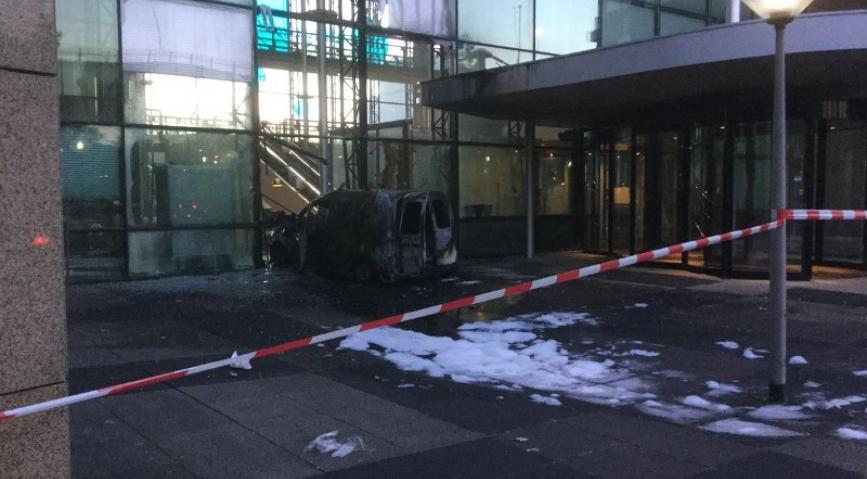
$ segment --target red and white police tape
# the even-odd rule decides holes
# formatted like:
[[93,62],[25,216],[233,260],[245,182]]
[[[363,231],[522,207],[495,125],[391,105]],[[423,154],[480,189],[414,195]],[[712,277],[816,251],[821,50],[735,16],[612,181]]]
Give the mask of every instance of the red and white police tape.
[[867,220],[867,210],[853,210],[831,209],[787,209],[785,214],[786,219],[795,220]]
[[786,222],[784,217],[770,223],[669,246],[582,268],[570,270],[553,275],[514,285],[506,288],[458,299],[444,303],[359,324],[354,326],[279,344],[240,355],[234,353],[228,358],[107,387],[4,411],[0,411],[0,421],[66,406],[101,397],[124,392],[228,366],[249,369],[251,360],[273,355],[314,344],[345,337],[359,332],[413,320],[530,291],[661,258],[674,254],[686,252],[761,233],[778,228]]

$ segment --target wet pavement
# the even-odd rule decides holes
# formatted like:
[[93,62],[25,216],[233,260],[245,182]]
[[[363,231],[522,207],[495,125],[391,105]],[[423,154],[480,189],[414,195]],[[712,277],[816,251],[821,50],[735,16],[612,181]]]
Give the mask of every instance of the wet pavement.
[[[389,343],[397,332],[356,350],[338,348],[340,340],[254,361],[252,370],[224,369],[71,407],[74,478],[143,477],[466,477],[863,477],[867,469],[867,427],[867,371],[867,322],[867,285],[862,277],[790,284],[789,354],[803,356],[808,363],[789,367],[789,410],[761,408],[767,382],[767,360],[747,358],[747,347],[761,357],[766,344],[766,282],[728,281],[677,271],[633,267],[406,324],[416,342]],[[514,258],[467,261],[452,275],[389,286],[359,285],[344,280],[265,269],[206,276],[70,286],[68,303],[70,388],[78,392],[179,368],[417,308],[599,261],[598,257],[555,252],[530,261]],[[555,327],[519,324],[555,310],[593,319]],[[443,359],[456,352],[482,356],[449,362]],[[531,358],[526,374],[508,368]],[[481,335],[464,325],[485,321]],[[760,426],[776,432],[769,437],[756,437]],[[551,345],[548,356],[532,352]],[[503,328],[505,317],[517,326]]]

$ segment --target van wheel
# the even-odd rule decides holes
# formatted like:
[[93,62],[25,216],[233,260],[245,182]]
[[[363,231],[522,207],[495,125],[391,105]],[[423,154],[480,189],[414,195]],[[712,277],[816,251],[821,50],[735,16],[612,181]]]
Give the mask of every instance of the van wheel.
[[276,243],[271,245],[269,252],[270,261],[273,266],[283,267],[288,265],[288,252],[285,247],[279,244],[280,243]]
[[362,260],[358,260],[355,264],[353,268],[353,277],[356,282],[361,283],[370,283],[374,278],[375,272],[371,265],[368,261]]

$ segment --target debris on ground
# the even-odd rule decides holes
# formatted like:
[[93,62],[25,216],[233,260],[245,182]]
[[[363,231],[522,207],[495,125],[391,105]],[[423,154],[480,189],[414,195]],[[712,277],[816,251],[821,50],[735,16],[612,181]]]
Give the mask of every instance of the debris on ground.
[[346,456],[358,449],[364,449],[364,441],[359,435],[349,435],[341,439],[339,436],[339,430],[335,430],[323,434],[317,437],[306,446],[304,451],[309,452],[315,450],[322,454],[329,455],[334,458],[341,458]]

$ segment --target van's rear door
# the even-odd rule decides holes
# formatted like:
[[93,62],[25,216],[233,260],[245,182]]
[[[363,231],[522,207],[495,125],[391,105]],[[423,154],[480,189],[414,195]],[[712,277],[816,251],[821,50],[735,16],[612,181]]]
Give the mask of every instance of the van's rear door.
[[408,275],[417,274],[421,272],[426,254],[425,247],[425,235],[426,225],[424,220],[428,205],[428,199],[426,194],[408,195],[400,200],[398,210],[398,229],[400,240],[401,272]]
[[430,218],[429,225],[432,230],[428,233],[432,240],[432,250],[434,251],[427,253],[433,257],[437,266],[442,266],[454,264],[457,258],[454,233],[454,220],[451,207],[445,195],[437,191],[433,191],[428,194],[428,200],[427,204],[428,208],[432,213],[427,216]]

